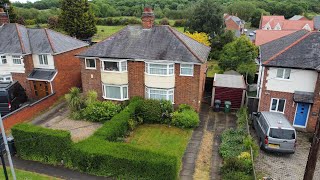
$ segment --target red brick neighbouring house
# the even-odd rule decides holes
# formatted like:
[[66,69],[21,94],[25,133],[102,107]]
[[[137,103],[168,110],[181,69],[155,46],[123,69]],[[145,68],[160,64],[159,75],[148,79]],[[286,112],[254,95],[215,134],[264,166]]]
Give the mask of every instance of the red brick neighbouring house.
[[244,29],[245,21],[241,20],[239,17],[227,14],[224,14],[224,19],[225,25],[227,30],[232,30],[239,31]]
[[54,93],[58,97],[65,94],[73,86],[81,87],[81,65],[78,58],[74,56],[84,50],[88,45],[88,44],[68,36],[59,33],[49,29],[30,29],[18,24],[5,24],[0,27],[0,81],[18,81],[26,91],[29,99],[38,100],[49,95]]
[[259,106],[259,111],[269,111],[283,113],[293,125],[295,127],[300,130],[314,132],[320,108],[320,73],[320,55],[319,51],[320,37],[320,32],[309,32],[305,30],[301,30],[293,33],[267,43],[260,46],[260,70],[258,86],[258,94],[260,99]]
[[82,68],[81,73],[83,91],[96,90],[101,99],[117,101],[123,101],[135,96],[157,99],[166,99],[172,101],[176,106],[182,104],[188,104],[199,110],[204,88],[207,67],[206,62],[211,48],[196,41],[168,26],[154,26],[154,14],[150,8],[146,8],[142,17],[143,26],[127,26],[119,32],[103,41],[95,45],[78,55],[81,59]]

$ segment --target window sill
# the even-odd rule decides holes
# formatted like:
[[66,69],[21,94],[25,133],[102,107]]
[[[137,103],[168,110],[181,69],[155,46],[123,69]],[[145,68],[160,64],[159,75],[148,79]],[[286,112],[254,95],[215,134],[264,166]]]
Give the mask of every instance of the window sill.
[[193,77],[195,75],[188,75],[180,74],[180,76]]
[[275,79],[274,77],[274,79],[282,81],[286,81],[289,82],[293,80],[289,79],[285,79],[276,77]]
[[173,77],[176,75],[174,74],[170,75],[166,75],[154,74],[145,73],[145,75],[151,76],[155,76],[166,77]]
[[130,99],[128,98],[122,99],[108,98],[104,96],[103,95],[103,99],[107,100],[118,101],[125,101]]
[[84,69],[89,70],[96,70],[96,68],[91,68],[87,67]]
[[110,71],[102,70],[102,72],[107,73],[127,73],[129,71]]
[[270,112],[272,112],[284,114],[284,112],[276,111],[270,110]]

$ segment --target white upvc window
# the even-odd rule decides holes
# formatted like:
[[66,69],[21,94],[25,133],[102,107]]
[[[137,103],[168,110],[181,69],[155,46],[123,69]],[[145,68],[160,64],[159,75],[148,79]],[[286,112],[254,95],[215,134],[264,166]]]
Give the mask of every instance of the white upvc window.
[[127,72],[127,60],[101,60],[102,64],[102,71],[109,72]]
[[11,75],[2,75],[4,76],[0,76],[0,82],[11,82],[12,80],[12,79]]
[[39,64],[42,65],[48,65],[48,55],[44,54],[42,54],[38,56],[39,58]]
[[146,87],[146,97],[149,99],[166,100],[168,100],[172,102],[173,104],[174,102],[174,89],[164,89],[150,88]]
[[283,68],[279,68],[277,69],[277,73],[276,77],[280,79],[284,79],[288,80],[290,79],[291,69]]
[[194,69],[194,65],[192,64],[180,64],[180,75],[183,76],[193,76]]
[[277,112],[284,113],[285,109],[286,100],[285,99],[281,99],[273,98],[271,100],[270,111],[273,112]]
[[13,64],[18,65],[22,65],[22,56],[14,55],[12,56],[13,62]]
[[103,97],[104,99],[113,100],[122,101],[127,100],[129,99],[128,94],[128,85],[115,85],[103,84]]
[[154,75],[169,76],[174,75],[174,63],[164,64],[166,63],[146,63],[145,66],[145,72],[150,75]]
[[7,59],[7,56],[3,55],[0,55],[0,64],[7,64],[8,63]]
[[86,57],[85,62],[86,69],[96,69],[96,59],[92,58],[87,58]]

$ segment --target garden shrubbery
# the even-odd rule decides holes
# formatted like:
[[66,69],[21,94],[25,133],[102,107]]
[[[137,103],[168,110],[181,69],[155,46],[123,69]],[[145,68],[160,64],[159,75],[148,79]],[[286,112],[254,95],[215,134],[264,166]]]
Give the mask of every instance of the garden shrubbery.
[[115,18],[109,17],[108,18],[102,19],[101,18],[97,19],[97,25],[110,26],[129,25],[140,24],[141,24],[141,20],[133,17],[128,18],[126,17]]
[[237,114],[237,129],[232,129],[226,130],[222,135],[222,141],[220,146],[219,151],[224,160],[223,166],[221,169],[222,179],[229,180],[253,180],[253,168],[252,164],[250,148],[252,147],[254,156],[257,156],[258,150],[257,146],[250,135],[247,130],[247,108],[241,108]]
[[192,110],[184,110],[180,112],[178,111],[174,112],[172,116],[172,124],[175,126],[183,128],[193,128],[198,126],[200,121],[199,118],[199,114]]

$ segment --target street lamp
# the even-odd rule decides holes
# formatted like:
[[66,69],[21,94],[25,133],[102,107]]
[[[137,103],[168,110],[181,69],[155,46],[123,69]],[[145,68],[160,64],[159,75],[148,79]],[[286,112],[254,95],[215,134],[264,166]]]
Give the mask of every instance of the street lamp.
[[6,3],[4,5],[4,9],[6,10],[8,18],[9,24],[10,22],[10,18],[9,13],[10,5]]

